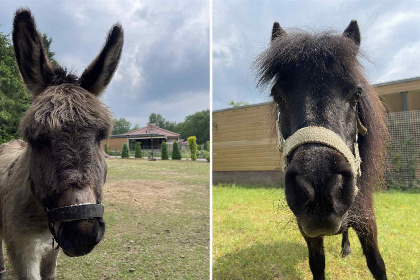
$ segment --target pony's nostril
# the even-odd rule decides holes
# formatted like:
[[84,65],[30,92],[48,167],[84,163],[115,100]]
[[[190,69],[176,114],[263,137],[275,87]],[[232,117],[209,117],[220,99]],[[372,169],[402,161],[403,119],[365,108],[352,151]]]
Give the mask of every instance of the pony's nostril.
[[298,189],[306,196],[307,200],[311,202],[314,201],[315,197],[315,191],[311,183],[306,180],[303,176],[298,175],[295,177],[296,187]]

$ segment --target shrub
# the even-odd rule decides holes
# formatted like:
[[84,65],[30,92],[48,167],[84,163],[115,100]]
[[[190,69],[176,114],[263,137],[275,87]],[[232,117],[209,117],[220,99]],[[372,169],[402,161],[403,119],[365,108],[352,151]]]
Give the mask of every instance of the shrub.
[[143,156],[141,148],[141,143],[139,142],[137,142],[135,146],[135,158],[143,158]]
[[196,156],[197,151],[196,136],[191,136],[189,137],[188,138],[189,147],[191,154],[191,158],[194,162],[197,158],[197,154]]
[[105,153],[109,155],[109,149],[106,143],[104,147]]
[[169,159],[168,155],[167,146],[166,142],[162,142],[161,147],[161,155],[162,153],[161,158],[163,160],[167,160]]
[[197,150],[200,151],[202,150],[202,145],[197,145]]
[[210,153],[204,150],[202,152],[204,155],[205,159],[209,162],[210,162]]
[[129,151],[128,147],[126,143],[124,143],[121,156],[123,158],[129,158]]
[[179,148],[178,142],[174,142],[173,146],[172,159],[175,160],[181,160],[181,154]]
[[207,147],[206,148],[207,152],[210,152],[210,141],[207,141]]

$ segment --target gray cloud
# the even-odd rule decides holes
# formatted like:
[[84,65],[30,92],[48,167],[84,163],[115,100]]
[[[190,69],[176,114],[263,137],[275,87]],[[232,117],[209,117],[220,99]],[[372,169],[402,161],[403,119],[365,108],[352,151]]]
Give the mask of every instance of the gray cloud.
[[369,80],[373,83],[389,81],[420,76],[420,33],[417,28],[420,24],[420,5],[414,1],[334,1],[330,0],[320,1],[278,1],[274,0],[256,1],[230,1],[214,0],[213,39],[214,75],[213,82],[213,109],[227,108],[230,100],[254,103],[269,101],[267,94],[257,92],[253,74],[250,69],[253,59],[268,46],[273,21],[278,21],[286,30],[296,28],[314,30],[334,29],[341,33],[352,19],[357,19],[361,31],[362,41],[361,48],[369,60],[361,60]]
[[30,7],[38,24],[38,29],[53,38],[52,50],[56,52],[56,61],[80,74],[99,52],[105,40],[108,31],[114,23],[119,22],[123,25],[125,33],[125,43],[120,65],[114,78],[103,97],[104,102],[112,109],[116,118],[124,117],[134,123],[145,125],[151,112],[161,113],[168,120],[182,122],[186,115],[209,108],[209,18],[208,1],[175,1],[135,1],[131,0],[85,1],[49,1],[22,0],[3,3],[0,12],[0,30],[5,33],[10,33],[14,11],[20,7]]

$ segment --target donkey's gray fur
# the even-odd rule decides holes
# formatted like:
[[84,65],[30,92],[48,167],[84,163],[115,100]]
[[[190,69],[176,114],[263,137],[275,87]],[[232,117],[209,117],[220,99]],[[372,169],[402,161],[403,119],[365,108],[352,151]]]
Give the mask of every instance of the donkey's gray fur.
[[[112,119],[109,111],[97,98],[111,80],[119,61],[123,43],[123,31],[121,25],[115,25],[111,30],[104,48],[84,72],[81,78],[65,73],[64,69],[59,67],[53,68],[49,62],[34,20],[29,10],[23,9],[16,12],[14,21],[13,38],[15,53],[21,75],[29,92],[32,96],[32,103],[21,122],[20,131],[24,141],[16,140],[0,145],[0,280],[5,279],[5,265],[2,250],[2,239],[6,245],[9,260],[13,267],[18,279],[38,280],[43,279],[54,279],[56,274],[56,261],[59,250],[53,248],[54,243],[48,225],[48,218],[43,206],[51,208],[84,203],[100,203],[102,199],[102,187],[105,182],[106,166],[101,141],[107,137],[111,129]],[[54,224],[54,230],[58,230],[59,225]]]

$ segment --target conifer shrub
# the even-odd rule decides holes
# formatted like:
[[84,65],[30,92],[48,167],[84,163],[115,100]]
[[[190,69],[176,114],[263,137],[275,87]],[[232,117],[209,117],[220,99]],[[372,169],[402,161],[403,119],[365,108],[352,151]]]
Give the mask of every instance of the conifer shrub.
[[143,156],[141,148],[141,143],[139,142],[137,142],[135,146],[135,158],[143,158]]
[[122,151],[121,158],[129,158],[129,151],[128,147],[126,143],[124,143]]
[[175,160],[181,160],[182,157],[180,152],[178,142],[174,142],[173,146],[172,159]]
[[167,160],[169,159],[168,155],[167,146],[166,142],[162,142],[161,147],[161,159],[163,160]]
[[109,149],[106,143],[104,147],[105,153],[109,155]]

